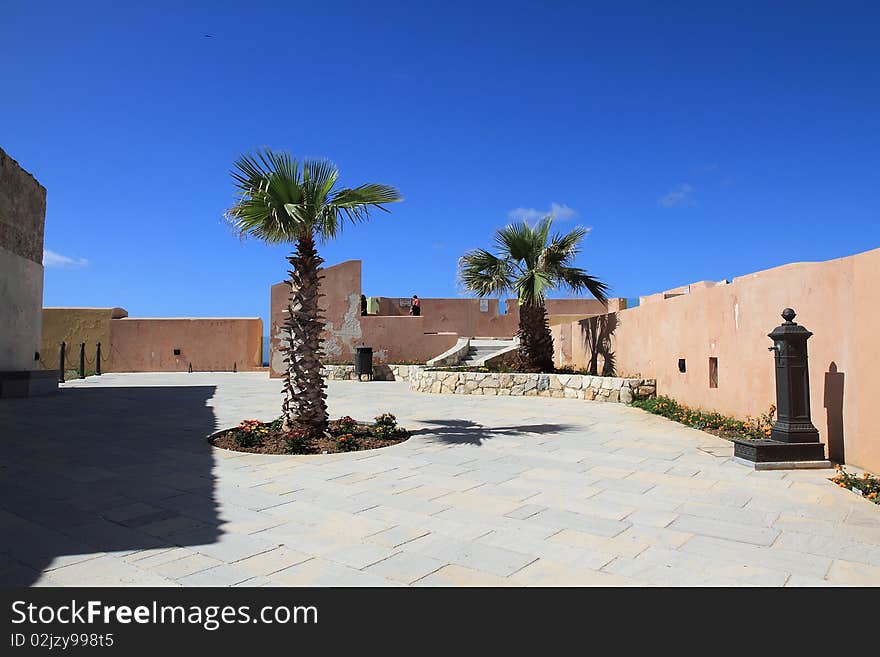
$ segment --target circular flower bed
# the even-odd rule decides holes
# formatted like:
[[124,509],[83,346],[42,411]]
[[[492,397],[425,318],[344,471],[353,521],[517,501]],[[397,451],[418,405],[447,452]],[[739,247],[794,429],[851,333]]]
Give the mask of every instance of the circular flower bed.
[[262,422],[258,420],[244,420],[236,427],[216,432],[209,437],[209,442],[216,447],[236,451],[266,454],[324,454],[381,448],[402,442],[411,436],[408,431],[398,426],[395,416],[389,413],[383,413],[375,418],[375,423],[361,423],[348,416],[331,421],[327,433],[316,438],[303,429],[283,430],[281,418],[268,422]]

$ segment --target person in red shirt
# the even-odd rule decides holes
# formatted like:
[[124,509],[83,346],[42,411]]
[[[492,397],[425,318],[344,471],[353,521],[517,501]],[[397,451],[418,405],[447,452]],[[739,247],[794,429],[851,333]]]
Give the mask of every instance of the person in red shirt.
[[411,305],[410,314],[413,316],[421,316],[420,301],[417,295],[413,295]]

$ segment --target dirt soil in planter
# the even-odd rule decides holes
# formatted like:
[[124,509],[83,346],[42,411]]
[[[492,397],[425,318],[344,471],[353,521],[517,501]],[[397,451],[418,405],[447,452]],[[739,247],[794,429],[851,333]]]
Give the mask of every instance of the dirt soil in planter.
[[339,449],[336,437],[326,436],[311,441],[309,450],[299,451],[288,451],[284,432],[270,430],[268,436],[263,439],[261,445],[253,447],[242,447],[237,444],[234,437],[236,429],[228,429],[209,438],[209,442],[216,447],[233,451],[263,454],[280,454],[284,455],[301,454],[318,454],[368,450],[391,446],[406,441],[410,436],[409,432],[402,429],[392,439],[380,439],[369,433],[369,425],[362,425],[355,434],[357,449]]

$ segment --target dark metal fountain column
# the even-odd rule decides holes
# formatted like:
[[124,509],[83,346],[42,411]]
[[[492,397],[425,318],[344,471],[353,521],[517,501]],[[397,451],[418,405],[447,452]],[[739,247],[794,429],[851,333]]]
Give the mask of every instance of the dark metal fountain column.
[[786,308],[782,314],[784,322],[768,334],[774,344],[768,349],[774,352],[777,407],[777,422],[772,426],[770,440],[735,440],[734,457],[754,463],[756,467],[792,467],[796,461],[803,467],[827,467],[831,464],[825,460],[824,445],[819,442],[819,434],[811,420],[808,364],[807,359],[807,340],[814,334],[793,321],[796,315],[794,309]]
[[792,308],[786,308],[781,315],[786,321],[767,335],[775,342],[768,350],[775,351],[775,365],[777,408],[777,420],[771,431],[771,440],[789,443],[819,443],[818,431],[811,422],[809,380],[807,357],[807,340],[813,335],[810,331],[794,322],[796,314]]

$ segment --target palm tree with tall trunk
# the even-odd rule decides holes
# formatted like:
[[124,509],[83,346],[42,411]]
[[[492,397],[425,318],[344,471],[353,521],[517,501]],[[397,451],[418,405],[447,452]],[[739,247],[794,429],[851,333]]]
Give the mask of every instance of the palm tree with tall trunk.
[[335,239],[346,222],[355,223],[367,220],[372,210],[388,211],[384,205],[402,200],[400,193],[394,187],[370,183],[350,188],[337,186],[339,171],[333,163],[325,160],[305,160],[300,162],[287,153],[265,149],[238,158],[231,173],[237,193],[236,203],[227,212],[227,218],[241,236],[250,235],[271,244],[294,244],[294,251],[288,256],[290,293],[283,329],[283,347],[286,366],[283,384],[282,418],[284,427],[305,429],[314,436],[327,431],[326,385],[321,371],[323,354],[321,336],[325,321],[319,303],[322,260],[315,244]]
[[553,289],[566,288],[576,293],[588,292],[601,302],[607,302],[607,285],[573,264],[588,230],[578,226],[566,233],[551,234],[553,216],[547,216],[533,226],[526,221],[509,225],[495,232],[494,240],[496,254],[484,249],[471,250],[459,260],[459,277],[465,288],[481,297],[498,295],[510,292],[516,293],[519,305],[519,336],[518,365],[525,371],[553,371],[553,342],[548,323],[545,305],[546,294]]

